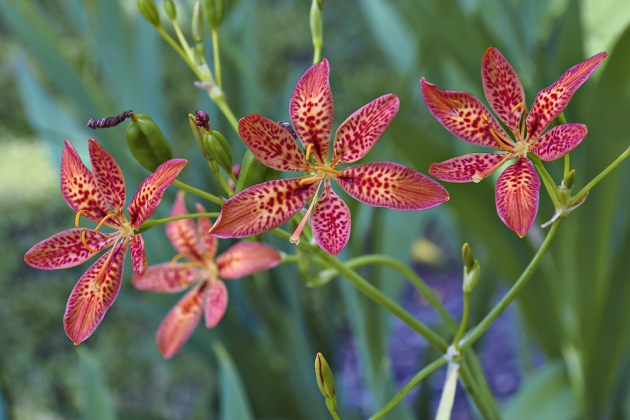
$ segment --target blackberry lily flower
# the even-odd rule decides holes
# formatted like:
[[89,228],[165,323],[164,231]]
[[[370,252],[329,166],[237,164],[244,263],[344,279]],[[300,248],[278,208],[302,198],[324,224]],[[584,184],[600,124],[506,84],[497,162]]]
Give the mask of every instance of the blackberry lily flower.
[[[336,181],[349,195],[366,204],[400,210],[423,210],[436,206],[449,199],[447,191],[438,183],[426,176],[399,164],[388,162],[369,163],[347,167],[341,171],[336,169],[338,164],[355,162],[367,154],[393,120],[399,109],[399,99],[393,94],[381,96],[353,113],[336,131],[332,159],[328,161],[330,136],[333,118],[333,100],[329,82],[329,62],[325,59],[309,68],[298,81],[289,104],[289,112],[295,131],[306,151],[304,156],[290,132],[279,124],[260,115],[251,115],[239,120],[239,131],[244,142],[256,157],[267,166],[282,171],[310,173],[302,177],[270,181],[247,188],[224,203],[221,214],[210,231],[212,235],[222,238],[236,238],[252,236],[271,230],[285,223],[312,199],[311,206],[290,241],[297,243],[304,226],[312,211],[311,225],[315,240],[324,251],[333,254],[339,253],[349,240],[351,215],[346,204],[331,188],[331,180]],[[317,192],[324,187],[318,200]]]
[[[153,213],[160,202],[164,192],[188,161],[181,159],[172,159],[159,166],[154,173],[143,181],[127,209],[130,219],[123,212],[126,196],[125,180],[118,164],[94,139],[90,139],[88,144],[93,173],[89,171],[70,142],[66,140],[61,162],[61,190],[66,203],[77,212],[75,220],[76,228],[63,231],[34,245],[25,255],[24,261],[32,267],[47,270],[69,268],[83,263],[104,249],[111,248],[90,267],[79,280],[69,297],[64,317],[64,329],[69,338],[77,345],[93,333],[116,298],[120,289],[124,262],[128,244],[131,251],[132,267],[135,274],[141,277],[147,266],[142,235],[135,232]],[[98,224],[95,229],[79,228],[80,215]],[[105,233],[98,231],[104,226],[114,229],[114,233]]]
[[479,182],[511,159],[519,158],[499,176],[496,186],[496,207],[501,220],[522,238],[534,222],[538,210],[540,181],[532,163],[527,157],[527,152],[532,152],[546,162],[558,159],[578,146],[588,132],[584,124],[567,124],[555,127],[543,135],[545,130],[567,105],[574,93],[608,55],[602,52],[570,68],[552,85],[538,93],[528,115],[522,85],[512,66],[496,48],[489,48],[483,56],[481,70],[484,92],[488,102],[495,113],[513,134],[511,138],[480,100],[465,92],[441,90],[422,78],[420,84],[424,101],[432,115],[450,132],[464,141],[498,150],[506,150],[506,154],[473,153],[430,165],[429,174],[441,180],[451,182]]
[[[205,323],[208,328],[214,327],[224,315],[228,299],[226,287],[220,279],[235,279],[274,267],[281,261],[280,254],[274,249],[264,244],[252,242],[240,242],[229,248],[215,260],[218,239],[207,233],[212,224],[208,218],[197,218],[197,227],[192,219],[184,219],[167,223],[166,232],[173,246],[179,252],[170,263],[151,266],[141,278],[135,276],[131,279],[137,289],[166,293],[174,293],[182,291],[192,284],[197,283],[176,305],[167,315],[157,331],[157,342],[159,350],[165,358],[170,358],[183,346],[199,322],[202,312],[205,314]],[[179,216],[187,214],[182,192],[179,192],[170,216]],[[201,205],[197,203],[197,210],[201,213],[206,212]],[[184,263],[175,262],[183,257],[191,261]]]

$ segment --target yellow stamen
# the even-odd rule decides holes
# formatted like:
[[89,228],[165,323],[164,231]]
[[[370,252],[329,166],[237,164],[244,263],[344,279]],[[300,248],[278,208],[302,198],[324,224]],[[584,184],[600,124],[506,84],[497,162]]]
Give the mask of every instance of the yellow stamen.
[[312,167],[316,170],[327,172],[340,176],[342,175],[342,172],[327,167],[317,166]]
[[205,270],[206,266],[205,265],[199,262],[188,262],[184,263],[181,263],[177,265],[180,267],[195,267],[204,268]]
[[491,174],[499,168],[506,162],[516,156],[515,152],[504,155],[504,157],[497,164],[492,167],[487,169],[480,173],[475,173],[472,178],[473,182],[478,183],[485,178]]
[[309,158],[310,157],[311,149],[313,148],[314,144],[310,143],[307,146],[305,158],[307,162]]
[[96,232],[99,230],[108,219],[115,217],[115,215],[114,213],[110,213],[102,219],[94,230]]
[[512,152],[512,149],[509,148],[502,142],[494,131],[490,123],[488,118],[485,114],[481,114],[481,118],[488,124],[490,131],[490,132],[493,137],[502,148],[508,152]]
[[174,264],[180,259],[184,257],[184,255],[183,253],[179,253],[174,257],[173,257],[169,264],[169,268],[173,268]]
[[527,109],[525,104],[523,103],[518,103],[512,110],[512,112],[514,112],[520,107],[524,109],[522,110],[526,113],[527,113]]
[[83,231],[81,235],[82,241],[84,245],[89,251],[94,252],[99,252],[99,251],[94,249],[89,246],[88,246],[86,238],[86,232],[88,231]]
[[512,112],[514,112],[520,107],[522,107],[524,112],[521,121],[519,122],[520,126],[520,127],[519,133],[522,140],[524,137],[525,121],[525,117],[527,113],[527,109],[524,103],[518,103],[512,110]]
[[316,176],[314,177],[308,177],[303,179],[299,181],[299,185],[302,185],[307,183],[311,183],[322,180],[325,178],[320,176]]
[[97,218],[89,212],[87,210],[83,209],[83,210],[78,211],[75,218],[75,226],[78,227],[79,227],[79,223],[80,215],[83,214],[87,214],[91,216],[95,219]]

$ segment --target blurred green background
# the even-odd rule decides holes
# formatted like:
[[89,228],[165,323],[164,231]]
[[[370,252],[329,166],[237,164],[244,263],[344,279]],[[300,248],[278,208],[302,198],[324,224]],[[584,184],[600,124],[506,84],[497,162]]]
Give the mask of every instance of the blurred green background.
[[[176,156],[191,160],[180,179],[195,186],[220,193],[189,132],[187,114],[202,108],[210,113],[212,126],[225,134],[239,160],[245,148],[205,93],[193,87],[193,74],[139,14],[133,1],[95,0],[0,0],[0,226],[0,419],[322,419],[328,416],[312,370],[316,351],[324,352],[337,378],[339,415],[343,420],[365,418],[382,406],[435,353],[339,278],[319,288],[308,288],[295,267],[287,266],[228,284],[230,301],[226,316],[213,331],[200,326],[177,356],[165,362],[153,342],[157,326],[179,296],[137,292],[130,284],[128,266],[121,294],[94,335],[76,349],[65,335],[61,321],[69,292],[88,265],[55,272],[38,271],[23,263],[23,254],[35,243],[72,225],[74,216],[59,194],[59,163],[64,139],[69,138],[87,163],[87,138],[94,137],[120,162],[132,193],[148,173],[134,161],[126,146],[123,127],[93,131],[84,126],[89,119],[116,115],[128,108],[151,115],[172,143]],[[402,100],[399,114],[367,160],[394,160],[427,174],[429,164],[477,149],[451,136],[425,109],[418,85],[421,76],[445,89],[468,91],[482,99],[480,58],[489,46],[499,47],[521,77],[530,106],[537,91],[553,83],[567,68],[604,49],[611,55],[574,97],[565,112],[568,121],[586,123],[590,135],[571,156],[579,189],[613,160],[630,144],[627,121],[630,110],[630,2],[622,0],[396,0],[328,0],[324,6],[324,56],[330,60],[336,126],[360,106],[385,93],[393,92]],[[566,220],[551,251],[515,306],[477,347],[506,419],[630,419],[630,279],[627,256],[630,252],[630,166],[626,161],[591,193],[587,201]],[[362,207],[349,198],[353,219],[351,242],[341,258],[378,251],[414,263],[455,314],[459,314],[459,247],[469,241],[481,263],[484,277],[473,294],[471,326],[485,315],[498,295],[521,273],[546,233],[538,226],[552,217],[553,209],[543,190],[538,220],[523,241],[499,221],[494,204],[494,177],[477,185],[445,184],[452,199],[438,208],[417,214]],[[310,1],[228,1],[221,37],[224,90],[237,118],[257,112],[275,120],[287,120],[288,99],[298,78],[311,64],[312,50],[308,21]],[[363,275],[449,338],[437,319],[400,276],[385,269],[364,270]],[[443,375],[435,374],[387,418],[396,419],[430,418],[436,409]],[[159,226],[145,234],[150,264],[169,260],[175,254]],[[453,418],[466,419],[477,416],[460,391]],[[192,0],[177,1],[180,22],[188,36]],[[156,215],[165,218],[175,195],[170,189]],[[556,180],[561,179],[562,161],[546,165]],[[266,238],[282,250],[295,252],[289,244]],[[510,360],[509,370],[496,362],[501,356]],[[505,388],[505,374],[517,383]],[[196,199],[188,194],[189,210]]]

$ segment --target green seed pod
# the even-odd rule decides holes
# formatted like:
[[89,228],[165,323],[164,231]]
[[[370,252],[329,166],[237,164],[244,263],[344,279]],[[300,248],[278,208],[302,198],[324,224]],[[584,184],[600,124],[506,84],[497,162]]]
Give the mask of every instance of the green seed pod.
[[224,0],[204,0],[204,10],[210,26],[212,30],[217,31],[224,17],[225,5]]
[[140,12],[143,17],[150,23],[156,27],[160,27],[161,23],[158,10],[156,5],[153,0],[137,0],[137,5]]
[[313,45],[321,48],[323,41],[323,16],[322,12],[323,0],[312,0],[312,5],[310,11],[310,26],[312,37]]
[[135,159],[144,167],[153,173],[158,166],[174,157],[171,146],[157,125],[148,115],[140,113],[136,113],[126,130],[126,137],[128,146]]
[[197,1],[194,6],[192,18],[192,33],[195,43],[202,43],[204,38],[203,14],[202,7],[200,1]]
[[232,169],[232,153],[229,144],[221,133],[216,130],[208,131],[203,134],[203,143],[205,148],[208,153],[227,173],[231,173]]
[[564,178],[563,183],[566,188],[570,190],[573,187],[576,176],[576,172],[574,168],[572,170],[568,172],[566,176]]
[[317,353],[315,361],[315,370],[317,382],[319,389],[326,399],[335,399],[336,393],[333,374],[327,362],[321,353]]
[[170,20],[173,21],[177,19],[177,13],[175,3],[171,0],[164,0],[164,5],[163,3],[164,9],[165,11]]
[[235,194],[249,187],[266,181],[278,179],[280,176],[281,172],[266,166],[257,159],[250,150],[247,150],[242,162],[241,169],[236,187]]

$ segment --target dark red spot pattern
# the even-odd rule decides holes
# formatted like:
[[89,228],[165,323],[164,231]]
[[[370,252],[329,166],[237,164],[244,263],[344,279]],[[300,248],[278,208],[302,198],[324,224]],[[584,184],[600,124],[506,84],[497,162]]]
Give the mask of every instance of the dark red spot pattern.
[[501,219],[509,228],[517,233],[521,238],[525,235],[535,220],[538,208],[539,200],[540,180],[536,172],[532,163],[529,159],[521,157],[512,165],[507,168],[501,175],[497,181],[495,195],[497,211]]
[[123,209],[126,199],[126,192],[125,181],[121,170],[114,158],[97,143],[95,139],[89,139],[88,144],[94,179],[99,190],[109,205],[113,208],[115,213],[122,217]]
[[565,124],[553,128],[545,134],[533,145],[532,149],[537,156],[546,161],[551,161],[560,158],[578,146],[587,134],[587,127],[583,124]]
[[434,177],[443,181],[458,183],[473,182],[473,177],[476,173],[480,173],[499,164],[506,156],[506,154],[478,153],[474,153],[453,158],[443,162],[430,164],[429,173]]
[[351,214],[346,204],[332,189],[328,180],[325,185],[324,190],[315,207],[310,221],[313,234],[316,241],[323,250],[334,255],[339,253],[347,243],[350,237],[351,225]]

